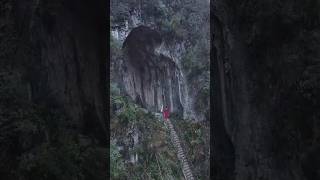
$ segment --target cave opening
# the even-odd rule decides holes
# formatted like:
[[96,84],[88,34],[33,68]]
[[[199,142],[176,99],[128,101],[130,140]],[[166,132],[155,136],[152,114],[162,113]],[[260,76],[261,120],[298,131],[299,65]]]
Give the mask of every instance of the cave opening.
[[143,25],[132,29],[122,44],[122,49],[125,53],[125,57],[124,62],[126,70],[126,74],[124,77],[125,81],[131,81],[133,85],[132,87],[126,86],[126,91],[129,91],[136,103],[147,109],[157,112],[161,107],[166,105],[174,112],[181,116],[183,115],[183,111],[184,109],[179,97],[181,97],[180,92],[176,83],[180,83],[178,78],[175,76],[175,72],[180,70],[173,60],[161,53],[154,52],[163,42],[163,39],[158,31],[154,30],[149,27]]

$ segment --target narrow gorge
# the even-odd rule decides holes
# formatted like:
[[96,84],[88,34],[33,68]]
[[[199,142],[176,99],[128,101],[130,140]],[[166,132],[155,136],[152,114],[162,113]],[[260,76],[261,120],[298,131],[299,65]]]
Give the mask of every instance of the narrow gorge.
[[[84,0],[1,0],[0,5],[0,180],[71,180],[142,179],[173,180],[178,179],[223,180],[320,180],[320,4],[320,0],[210,0],[109,0],[110,8],[105,0],[88,1]],[[169,110],[162,114],[161,106],[168,106]],[[166,122],[164,117],[169,111],[169,118]]]
[[[122,178],[133,176],[139,179],[161,178],[166,179],[179,179],[187,177],[198,179],[209,179],[209,64],[209,3],[205,1],[201,3],[182,1],[184,2],[160,1],[141,1],[131,2],[123,0],[111,2],[111,25],[110,29],[111,45],[111,71],[110,75],[111,99],[111,143],[113,147],[113,153],[117,153],[119,158],[113,159],[114,168],[111,173],[113,178]],[[162,106],[168,106],[170,113],[171,131],[168,125],[164,122],[160,111]],[[197,24],[205,24],[202,28],[190,30]],[[145,172],[131,170],[142,167]],[[178,136],[182,142],[176,145]],[[157,167],[155,172],[151,170],[153,166]],[[181,158],[182,148],[184,159]],[[192,19],[192,24],[188,21]],[[172,133],[173,129],[177,130]]]

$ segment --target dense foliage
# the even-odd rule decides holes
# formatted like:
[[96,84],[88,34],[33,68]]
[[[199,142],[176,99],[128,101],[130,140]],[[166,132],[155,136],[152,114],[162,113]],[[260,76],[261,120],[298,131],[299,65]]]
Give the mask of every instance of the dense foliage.
[[105,175],[100,173],[106,169],[105,160],[99,158],[104,156],[106,149],[102,149],[87,137],[79,137],[72,129],[72,124],[59,109],[36,105],[19,98],[11,91],[6,91],[6,88],[10,88],[10,84],[5,86],[1,87],[0,94],[1,99],[0,110],[0,144],[1,148],[0,175],[7,179],[21,179],[25,180],[32,179],[83,179],[90,176],[93,179],[104,179]]
[[209,126],[206,122],[202,122],[182,121],[181,118],[174,114],[171,116],[171,120],[174,125],[177,132],[181,140],[183,148],[185,151],[192,168],[195,178],[201,180],[209,179],[209,173],[210,169],[209,168],[210,164],[209,160],[210,154],[209,155],[210,148],[210,144],[206,143],[210,141],[209,137],[210,133]]
[[[111,93],[110,100],[111,104],[110,108],[111,116],[110,128],[111,134],[110,140],[111,145],[110,154],[112,156],[111,161],[111,178],[114,179],[124,178],[125,179],[129,177],[133,179],[178,179],[182,177],[182,173],[180,165],[176,156],[175,150],[169,139],[168,132],[163,123],[152,114],[145,111],[132,102],[129,97],[124,96],[120,94],[116,84],[112,82],[111,87]],[[133,133],[138,133],[139,141],[137,145],[132,145]],[[130,161],[130,156],[138,154],[138,161],[134,163]]]

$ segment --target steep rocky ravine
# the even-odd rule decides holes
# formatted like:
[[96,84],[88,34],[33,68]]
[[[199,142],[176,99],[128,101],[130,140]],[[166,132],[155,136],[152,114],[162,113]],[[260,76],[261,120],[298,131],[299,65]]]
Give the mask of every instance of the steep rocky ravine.
[[[111,63],[110,84],[113,94],[111,126],[112,124],[112,134],[111,141],[114,145],[113,154],[118,154],[117,158],[113,159],[112,177],[125,177],[144,178],[148,176],[166,179],[178,179],[182,178],[181,166],[177,158],[177,152],[170,147],[172,143],[169,138],[169,133],[158,132],[165,127],[162,121],[160,110],[162,105],[167,105],[170,109],[172,122],[180,138],[193,174],[196,179],[209,179],[209,129],[204,127],[209,124],[209,31],[208,2],[200,3],[193,1],[173,1],[165,0],[135,1],[121,0],[119,1],[111,1],[111,26],[110,30],[111,44]],[[147,113],[160,114],[160,118],[144,115],[135,116],[140,110],[133,109],[142,109]],[[121,100],[116,99],[125,99],[132,105],[119,105]],[[149,146],[160,146],[158,151]],[[154,165],[159,166],[157,171],[152,170]],[[122,164],[120,168],[116,168],[116,164]],[[120,132],[132,132],[130,133],[118,133]]]
[[212,29],[213,67],[213,79],[214,85],[212,86],[214,127],[212,131],[213,145],[213,178],[217,180],[313,180],[320,178],[319,150],[319,115],[319,82],[320,78],[319,63],[320,20],[319,11],[320,7],[318,1],[293,1],[287,0],[281,1],[253,0],[245,1],[215,0],[212,4],[211,20],[213,21]]

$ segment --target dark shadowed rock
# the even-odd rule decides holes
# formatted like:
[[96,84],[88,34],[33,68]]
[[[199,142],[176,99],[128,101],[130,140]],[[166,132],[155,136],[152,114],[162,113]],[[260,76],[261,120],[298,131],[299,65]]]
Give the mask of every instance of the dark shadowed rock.
[[22,79],[26,87],[30,87],[29,90],[24,92],[30,99],[34,103],[45,106],[49,108],[58,108],[65,112],[69,118],[73,121],[73,126],[78,132],[89,134],[99,139],[103,143],[106,139],[106,76],[105,62],[106,56],[105,13],[106,9],[102,1],[97,1],[93,3],[89,3],[85,1],[76,1],[70,0],[66,1],[27,1],[12,3],[5,7],[12,7],[11,14],[0,18],[10,17],[13,29],[8,34],[10,37],[14,35],[17,41],[6,49],[15,48],[17,52],[4,58],[11,61],[12,65],[21,72]]
[[213,117],[214,129],[212,130],[214,142],[213,157],[213,179],[260,180],[308,180],[319,179],[319,154],[313,153],[319,149],[319,99],[319,83],[320,75],[319,66],[320,32],[319,5],[318,1],[253,1],[241,1],[217,0],[212,3],[213,39],[213,82]]
[[107,100],[106,79],[106,21],[106,1],[65,0],[49,1],[45,0],[25,1],[6,0],[0,2],[0,175],[1,179],[96,179],[106,179],[108,169],[106,155],[108,142],[107,135],[107,121],[106,104]]
[[159,33],[156,31],[146,26],[140,26],[133,29],[132,30],[126,38],[123,44],[123,48],[127,48],[128,52],[129,55],[134,59],[138,60],[139,57],[143,56],[143,54],[148,53],[153,54],[156,47],[160,45],[162,43],[162,39]]

